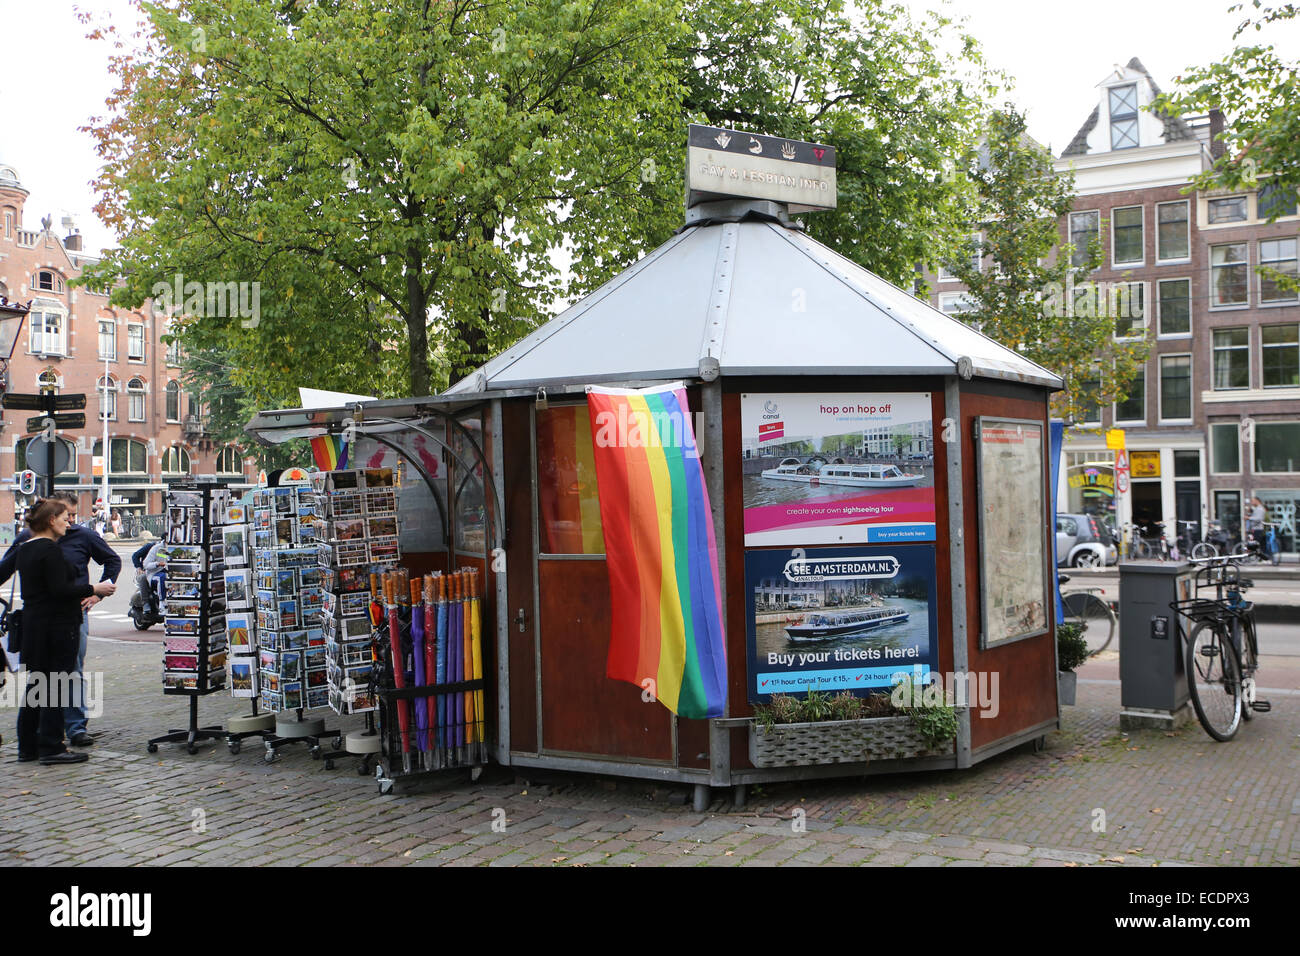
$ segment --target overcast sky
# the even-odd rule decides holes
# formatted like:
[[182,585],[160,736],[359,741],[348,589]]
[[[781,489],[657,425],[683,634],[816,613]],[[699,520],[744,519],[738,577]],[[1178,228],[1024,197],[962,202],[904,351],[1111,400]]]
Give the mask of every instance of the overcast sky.
[[[1029,112],[1030,134],[1059,153],[1096,103],[1096,84],[1116,65],[1138,56],[1163,88],[1170,89],[1173,78],[1186,67],[1216,60],[1230,48],[1232,32],[1240,16],[1227,13],[1232,0],[1089,0],[1085,4],[1033,0],[903,0],[913,10],[943,5],[951,16],[968,18],[969,30],[983,43],[988,61],[1016,79],[1012,100]],[[65,213],[74,216],[90,251],[115,243],[114,235],[91,212],[96,200],[90,184],[100,165],[89,136],[77,130],[93,116],[102,114],[112,83],[107,67],[109,45],[84,39],[85,27],[76,20],[73,0],[0,0],[0,24],[4,24],[5,58],[0,71],[0,160],[15,166],[29,192],[25,228],[39,228],[40,217],[50,212],[58,228]],[[1263,33],[1289,58],[1300,58],[1300,22]],[[130,9],[125,0],[77,0],[76,7],[124,18]]]

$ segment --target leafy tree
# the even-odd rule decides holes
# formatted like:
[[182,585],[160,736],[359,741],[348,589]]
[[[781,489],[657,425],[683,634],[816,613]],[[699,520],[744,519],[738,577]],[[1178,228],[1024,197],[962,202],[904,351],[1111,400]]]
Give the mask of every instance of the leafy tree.
[[[1073,246],[1061,244],[1061,223],[1074,206],[1073,174],[1056,174],[1050,154],[1027,135],[1024,117],[1010,107],[992,114],[985,143],[971,155],[965,173],[975,188],[981,241],[946,263],[946,268],[966,285],[972,309],[961,316],[988,336],[1065,378],[1066,388],[1053,398],[1054,413],[1071,422],[1088,420],[1085,409],[1123,399],[1149,348],[1144,333],[1117,338],[1116,332],[1126,333],[1139,304],[1109,294],[1087,278],[1100,263],[1100,244],[1083,251],[1082,262],[1076,266]],[[992,268],[976,268],[976,253],[980,260],[991,260]]]
[[[1269,218],[1275,218],[1283,210],[1293,211],[1300,186],[1300,60],[1280,55],[1271,43],[1238,45],[1220,62],[1192,69],[1177,79],[1180,90],[1162,95],[1152,107],[1177,114],[1192,114],[1218,110],[1224,115],[1225,127],[1219,138],[1224,152],[1192,185],[1200,190],[1258,188],[1269,191],[1276,200]],[[1254,14],[1241,21],[1233,36],[1234,43],[1250,33],[1260,33],[1270,25],[1300,19],[1300,9],[1290,2],[1266,8],[1260,0],[1252,0]],[[1294,290],[1300,287],[1295,274],[1261,269],[1270,279]],[[1230,10],[1243,11],[1247,4],[1237,3]]]
[[943,172],[974,139],[994,84],[973,41],[964,37],[961,54],[945,57],[930,40],[953,25],[932,13],[919,23],[885,0],[518,0],[355,0],[349,3],[270,0],[136,0],[146,18],[137,53],[120,33],[113,68],[120,82],[107,118],[91,123],[104,164],[98,213],[125,237],[90,280],[125,279],[115,299],[138,304],[161,282],[257,282],[263,293],[257,326],[170,303],[188,314],[177,332],[187,347],[222,354],[246,400],[280,402],[301,382],[381,395],[424,394],[458,377],[541,322],[562,302],[591,290],[668,237],[681,224],[686,121],[700,121],[834,144],[838,149],[840,207],[808,218],[809,233],[888,279],[910,283],[914,265],[952,247],[969,217],[969,185]]

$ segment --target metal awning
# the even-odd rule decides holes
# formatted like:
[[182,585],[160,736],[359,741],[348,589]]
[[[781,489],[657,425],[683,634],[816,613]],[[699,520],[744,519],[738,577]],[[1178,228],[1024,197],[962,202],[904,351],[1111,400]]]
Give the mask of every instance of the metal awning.
[[722,376],[789,375],[958,375],[1012,381],[1060,389],[1061,378],[881,278],[797,230],[768,218],[692,225],[442,394],[444,398],[531,393],[542,387],[555,391],[578,390],[586,384],[654,382],[697,377],[715,362]]

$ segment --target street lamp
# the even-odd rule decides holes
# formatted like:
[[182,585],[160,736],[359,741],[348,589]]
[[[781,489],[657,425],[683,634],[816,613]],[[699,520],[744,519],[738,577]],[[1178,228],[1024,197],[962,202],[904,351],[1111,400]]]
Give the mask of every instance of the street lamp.
[[16,348],[23,323],[30,310],[31,302],[25,304],[17,303],[10,303],[6,297],[0,295],[0,395],[7,391],[8,379],[8,364]]

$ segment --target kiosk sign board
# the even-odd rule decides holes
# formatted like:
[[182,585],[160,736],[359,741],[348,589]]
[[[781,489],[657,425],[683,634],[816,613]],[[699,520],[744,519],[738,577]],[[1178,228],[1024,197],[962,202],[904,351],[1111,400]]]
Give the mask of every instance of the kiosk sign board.
[[731,197],[746,197],[787,203],[792,212],[835,208],[837,203],[835,147],[722,128],[692,124],[689,128],[687,169],[688,205]]
[[928,545],[766,550],[746,552],[746,610],[749,701],[767,701],[772,694],[802,695],[811,690],[835,694],[846,690],[861,694],[887,692],[905,675],[920,687],[937,668],[935,547]]
[[933,420],[930,392],[918,393],[745,393],[741,398],[745,546],[912,542],[935,541]]

